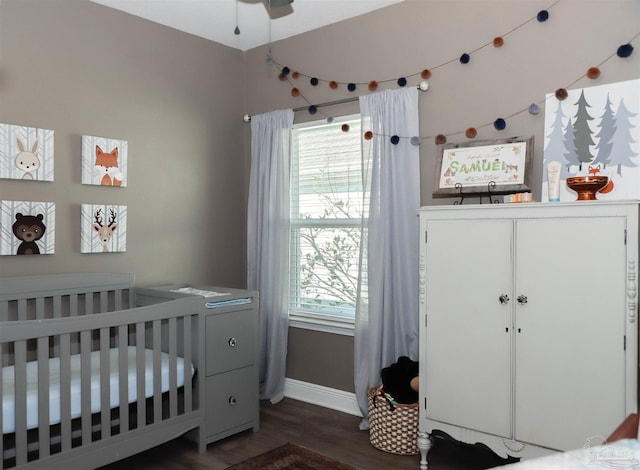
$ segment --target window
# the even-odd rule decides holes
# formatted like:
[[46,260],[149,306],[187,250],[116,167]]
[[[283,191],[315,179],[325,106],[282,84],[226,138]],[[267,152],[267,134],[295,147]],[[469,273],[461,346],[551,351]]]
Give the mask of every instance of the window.
[[[291,228],[289,313],[292,324],[337,332],[351,332],[354,326],[362,219],[363,191],[361,161],[361,125],[359,116],[350,116],[330,123],[319,121],[295,126],[292,133],[291,186]],[[348,133],[341,130],[345,124],[349,126]]]

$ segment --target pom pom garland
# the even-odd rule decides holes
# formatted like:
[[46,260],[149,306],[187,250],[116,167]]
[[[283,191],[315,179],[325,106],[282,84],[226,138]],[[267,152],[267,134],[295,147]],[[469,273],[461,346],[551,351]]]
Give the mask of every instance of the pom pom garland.
[[350,128],[351,127],[347,124],[343,124],[341,127],[342,132],[349,132]]
[[[275,61],[269,51],[266,58],[267,64],[275,64],[280,67],[279,80],[284,81],[289,81],[289,75],[293,79],[297,79],[303,76],[309,76],[296,71],[292,71],[288,66],[284,66]],[[506,40],[501,36],[496,36],[491,42],[471,51],[460,55],[459,60],[460,64],[468,64],[471,58],[470,54],[493,44],[496,49],[502,47]],[[424,69],[416,74],[411,74],[410,77],[419,76],[423,79],[418,85],[418,90],[427,91],[430,85],[427,80],[433,75],[430,69]],[[330,89],[338,89],[340,85],[344,85],[349,92],[355,91],[359,83],[350,82],[346,83],[323,79],[322,81],[328,82]],[[621,58],[631,57],[634,48],[630,41],[629,43],[620,45],[617,49],[616,55]],[[597,67],[589,67],[584,76],[592,80],[600,77],[602,71]],[[558,88],[555,92],[555,98],[561,101],[568,99],[568,91],[564,88]],[[549,18],[549,11],[540,9],[535,18],[541,23],[546,22]],[[506,121],[502,118],[498,118],[493,121],[493,126],[496,130],[500,131],[506,128]],[[536,115],[540,113],[540,108],[537,103],[531,103],[527,109],[530,115]],[[477,134],[477,128],[470,127],[465,130],[466,138],[475,138]],[[447,142],[447,137],[443,134],[438,134],[435,138],[435,143],[439,145]],[[407,77],[401,77],[396,80],[397,86],[404,87],[408,85]],[[369,91],[376,91],[378,87],[378,81],[372,80],[368,84]],[[290,91],[292,97],[303,96],[299,88],[293,87]],[[415,136],[410,138],[411,144],[418,146],[422,138]],[[398,145],[400,138],[408,138],[395,135],[390,138],[394,145]],[[316,77],[310,77],[311,86],[317,86],[321,80]],[[307,108],[310,114],[314,114],[318,111],[316,105],[311,105]],[[370,130],[363,135],[366,140],[372,139],[374,135]],[[344,133],[350,129],[348,124],[341,127]],[[526,24],[525,23],[508,32],[507,35]],[[331,117],[327,117],[327,122],[331,123],[335,120]],[[611,54],[601,65],[613,57]],[[434,67],[445,65],[453,61],[449,61]],[[382,80],[385,84],[393,80]],[[487,127],[487,123],[480,127]],[[556,6],[557,1],[551,7]]]
[[629,57],[632,53],[634,48],[633,47],[630,43],[626,44],[625,44],[618,47],[617,52],[618,57],[623,58]]

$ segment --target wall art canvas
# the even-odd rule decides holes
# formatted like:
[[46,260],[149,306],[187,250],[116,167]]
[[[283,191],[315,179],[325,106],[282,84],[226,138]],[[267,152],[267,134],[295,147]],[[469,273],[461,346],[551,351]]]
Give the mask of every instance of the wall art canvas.
[[82,184],[97,185],[116,187],[127,187],[127,176],[128,142],[123,140],[92,136],[82,135]]
[[100,204],[81,204],[81,253],[95,253],[126,252],[127,215],[127,206],[120,205]]
[[567,98],[561,101],[552,94],[546,95],[544,157],[543,172],[542,201],[548,202],[548,190],[547,165],[553,161],[561,162],[560,201],[575,201],[578,195],[566,186],[566,178],[576,176],[608,176],[609,182],[595,197],[600,200],[640,199],[640,79],[586,88],[569,90]]
[[54,131],[52,130],[0,123],[0,178],[7,179],[16,179],[24,181],[54,181]]
[[9,201],[0,201],[0,255],[54,254],[55,250],[55,202]]

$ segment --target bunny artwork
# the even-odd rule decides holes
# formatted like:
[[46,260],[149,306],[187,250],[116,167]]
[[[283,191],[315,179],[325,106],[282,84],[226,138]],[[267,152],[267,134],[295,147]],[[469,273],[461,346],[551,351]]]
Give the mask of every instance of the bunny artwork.
[[16,136],[16,142],[17,146],[20,151],[15,158],[15,164],[18,169],[24,172],[22,179],[25,180],[32,180],[36,179],[34,175],[37,170],[39,169],[41,164],[37,154],[40,142],[39,138],[36,139],[30,150],[20,136]]

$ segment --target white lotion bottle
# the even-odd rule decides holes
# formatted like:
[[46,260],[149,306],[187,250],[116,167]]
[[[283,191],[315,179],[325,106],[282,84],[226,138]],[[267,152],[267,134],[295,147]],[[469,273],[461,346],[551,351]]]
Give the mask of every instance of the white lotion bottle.
[[561,163],[557,161],[551,161],[547,166],[548,188],[548,198],[549,202],[560,202],[560,183]]

